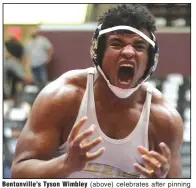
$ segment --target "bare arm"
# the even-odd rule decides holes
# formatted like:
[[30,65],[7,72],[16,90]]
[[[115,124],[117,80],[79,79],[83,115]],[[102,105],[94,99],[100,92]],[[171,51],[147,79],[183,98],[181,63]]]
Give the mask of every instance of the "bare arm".
[[[12,178],[46,178],[53,177],[53,178],[69,175],[69,169],[66,169],[66,165],[62,165],[65,157],[65,154],[57,158],[53,159],[53,155],[60,144],[62,129],[61,125],[63,124],[65,126],[71,121],[69,117],[75,117],[70,113],[72,113],[69,107],[71,106],[74,99],[74,92],[71,86],[66,88],[56,83],[52,83],[43,90],[40,94],[33,105],[31,114],[18,140],[15,154],[12,167]],[[61,90],[55,89],[56,85],[61,88]],[[64,115],[69,112],[69,116]],[[66,95],[63,94],[66,93]]]
[[[83,94],[84,89],[76,84],[77,81],[73,84],[72,78],[67,79],[68,84],[66,84],[64,80],[56,81],[46,86],[34,103],[31,114],[19,138],[17,145],[12,168],[12,178],[64,178],[68,176],[72,173],[81,170],[86,166],[87,162],[93,160],[98,157],[104,152],[104,147],[92,153],[87,153],[93,148],[99,144],[102,140],[100,137],[96,138],[92,141],[86,141],[86,138],[93,134],[94,130],[92,126],[88,129],[80,133],[79,130],[88,118],[84,117],[73,125],[72,124],[76,117]],[[54,158],[58,147],[62,144],[63,140],[67,140],[66,153],[58,157]],[[63,138],[64,129],[71,132],[67,134],[69,138]],[[75,79],[77,76],[73,70]],[[68,126],[68,129],[64,128]]]
[[155,100],[155,105],[156,115],[156,119],[154,118],[157,129],[156,128],[157,140],[157,146],[156,148],[157,152],[158,152],[162,153],[160,148],[158,145],[159,143],[163,142],[166,144],[170,151],[169,150],[171,159],[169,171],[167,175],[167,178],[182,178],[181,159],[180,153],[182,142],[183,144],[183,122],[180,115],[177,111],[177,110],[172,107],[158,90],[155,90],[154,95]]
[[48,59],[47,63],[49,63],[52,59],[53,54],[54,52],[52,43],[46,38],[44,36],[43,38],[45,42],[44,41],[45,46],[46,54],[47,52]]
[[170,112],[171,118],[168,119],[168,128],[165,132],[166,135],[162,139],[167,145],[169,147],[171,154],[171,161],[170,168],[168,173],[167,178],[182,178],[181,160],[180,151],[183,140],[183,123],[181,118],[177,111],[173,109],[170,109]]
[[53,52],[53,47],[51,45],[51,47],[47,49],[48,58],[48,62],[50,62],[52,60]]
[[22,58],[22,62],[25,72],[27,76],[31,76],[31,69],[30,62],[29,58],[27,54],[25,54]]
[[181,118],[178,112],[165,101],[162,96],[161,93],[156,91],[156,93],[152,102],[151,113],[151,120],[152,124],[151,129],[153,129],[153,133],[152,138],[155,146],[153,150],[149,151],[148,148],[143,148],[145,147],[139,145],[138,150],[142,155],[145,164],[145,168],[136,163],[135,166],[138,171],[143,175],[148,178],[182,178],[181,169],[180,151],[183,140],[183,123]]

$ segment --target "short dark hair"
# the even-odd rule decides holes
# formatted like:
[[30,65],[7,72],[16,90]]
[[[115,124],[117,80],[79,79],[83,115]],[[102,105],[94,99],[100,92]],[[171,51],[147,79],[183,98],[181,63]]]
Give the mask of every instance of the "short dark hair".
[[[144,29],[146,29],[149,33],[153,33],[156,29],[155,21],[155,17],[153,15],[148,9],[147,7],[141,4],[121,4],[114,7],[112,7],[99,18],[99,25],[102,24],[101,28],[102,30],[108,28],[120,25],[125,25],[133,27],[139,30]],[[101,66],[102,59],[104,55],[105,47],[105,37],[104,35],[100,37],[98,46],[97,57],[97,61],[100,66]],[[147,71],[151,66],[151,61],[150,63],[149,61]],[[151,53],[149,53],[149,57],[147,58],[151,59]],[[149,52],[152,51],[150,46],[149,51]]]
[[156,29],[155,23],[155,19],[151,12],[148,10],[146,6],[139,4],[122,4],[111,8],[106,12],[99,18],[99,24],[102,24],[102,29],[110,28],[111,27],[121,25],[125,25],[133,27],[139,29],[137,30],[145,29],[150,32],[154,32]]
[[13,56],[19,59],[21,59],[23,57],[24,53],[24,48],[21,42],[14,38],[12,38],[10,39],[5,41],[5,46],[8,52]]

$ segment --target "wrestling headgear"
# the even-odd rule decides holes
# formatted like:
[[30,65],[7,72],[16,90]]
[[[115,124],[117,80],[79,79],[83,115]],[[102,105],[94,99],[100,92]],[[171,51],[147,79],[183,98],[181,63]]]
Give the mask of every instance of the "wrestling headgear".
[[[150,33],[151,37],[152,38],[150,38],[144,34],[144,33],[137,29],[129,26],[123,25],[115,26],[110,28],[104,29],[101,28],[102,24],[99,24],[94,33],[92,38],[91,45],[90,53],[94,63],[97,69],[106,81],[109,87],[117,97],[122,98],[126,98],[128,97],[140,87],[143,83],[147,81],[155,70],[157,66],[159,54],[159,50],[157,44],[156,38],[153,33]],[[115,31],[119,31],[120,30],[129,31],[133,32],[137,34],[147,41],[150,44],[149,57],[148,63],[149,65],[140,83],[138,83],[136,87],[128,89],[125,89],[119,88],[111,84],[104,74],[101,68],[101,60],[100,62],[101,57],[99,57],[100,53],[97,53],[101,50],[100,46],[100,40],[103,35],[107,33]]]

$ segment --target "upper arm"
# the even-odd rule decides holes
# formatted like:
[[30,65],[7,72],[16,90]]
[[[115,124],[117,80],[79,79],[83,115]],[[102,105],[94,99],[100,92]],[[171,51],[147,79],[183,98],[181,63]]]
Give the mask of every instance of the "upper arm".
[[171,164],[169,172],[167,177],[170,178],[180,178],[181,176],[181,159],[180,152],[183,141],[183,122],[181,117],[177,110],[170,106],[166,100],[163,97],[159,98],[159,103],[156,108],[157,111],[156,116],[156,128],[157,126],[156,133],[157,141],[157,146],[156,148],[159,153],[160,149],[158,145],[161,142],[165,142],[169,148],[171,153]]
[[52,50],[52,44],[45,36],[44,38],[43,36],[42,41],[44,45],[45,49],[50,50],[48,49]]
[[18,78],[23,78],[25,75],[25,73],[22,65],[16,62],[15,64],[11,66],[12,71],[16,74],[16,76],[20,77]]
[[168,135],[164,141],[168,146],[170,148],[171,154],[171,166],[167,177],[170,178],[179,178],[182,176],[181,167],[181,158],[180,153],[181,147],[183,140],[183,123],[181,118],[177,111],[173,110],[170,111],[171,115],[171,116],[168,123],[169,127],[168,131]]
[[182,176],[181,158],[180,154],[181,146],[183,142],[183,123],[181,118],[179,114],[176,110],[172,109],[169,109],[169,111],[170,115],[168,115],[168,119],[164,122],[165,124],[165,130],[162,132],[166,135],[162,135],[162,140],[159,140],[166,143],[170,150],[171,154],[171,161],[169,173],[168,172],[167,178],[181,178]]
[[[15,163],[25,160],[30,159],[37,159],[46,160],[51,159],[54,155],[60,143],[62,134],[62,127],[61,125],[65,126],[69,123],[72,112],[69,107],[72,105],[74,95],[72,91],[69,87],[66,89],[62,89],[55,91],[51,92],[53,89],[54,83],[47,85],[39,95],[35,101],[33,105],[32,110],[26,124],[23,129],[17,143],[15,155],[14,160]],[[69,116],[65,115],[69,112]],[[72,93],[72,95],[69,94]]]

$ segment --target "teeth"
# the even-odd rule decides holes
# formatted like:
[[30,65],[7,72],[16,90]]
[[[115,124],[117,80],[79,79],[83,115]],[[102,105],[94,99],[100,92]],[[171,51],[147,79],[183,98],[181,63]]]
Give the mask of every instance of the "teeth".
[[121,67],[125,66],[123,67],[127,66],[125,67],[129,67],[133,68],[133,65],[129,64],[124,64],[119,67]]
[[129,84],[129,81],[125,82],[127,81],[120,81],[121,84]]

